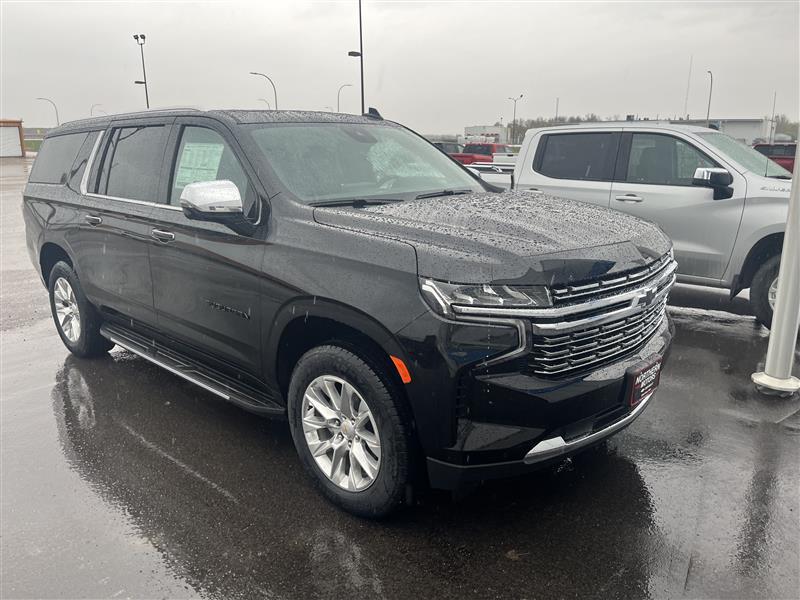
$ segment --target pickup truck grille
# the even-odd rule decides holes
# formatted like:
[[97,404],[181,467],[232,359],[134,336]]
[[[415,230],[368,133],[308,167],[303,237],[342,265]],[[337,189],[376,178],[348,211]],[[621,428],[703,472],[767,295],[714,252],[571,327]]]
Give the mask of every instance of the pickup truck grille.
[[531,319],[533,333],[528,361],[530,371],[540,377],[562,378],[588,371],[622,358],[640,349],[651,339],[666,318],[666,306],[668,293],[675,279],[674,273],[676,265],[670,253],[648,267],[589,284],[552,289],[555,307],[561,306],[560,311],[569,311],[557,320],[547,319]]

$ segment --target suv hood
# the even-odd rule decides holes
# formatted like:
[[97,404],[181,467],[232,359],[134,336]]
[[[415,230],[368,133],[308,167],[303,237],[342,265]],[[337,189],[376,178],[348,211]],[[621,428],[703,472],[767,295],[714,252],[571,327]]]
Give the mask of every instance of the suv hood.
[[456,283],[510,283],[520,285],[551,285],[596,278],[603,275],[644,266],[669,251],[672,243],[657,226],[626,214],[575,201],[521,191],[501,193],[480,193],[415,200],[361,208],[315,208],[314,217],[319,223],[369,234],[384,236],[414,245],[417,256],[418,275]]

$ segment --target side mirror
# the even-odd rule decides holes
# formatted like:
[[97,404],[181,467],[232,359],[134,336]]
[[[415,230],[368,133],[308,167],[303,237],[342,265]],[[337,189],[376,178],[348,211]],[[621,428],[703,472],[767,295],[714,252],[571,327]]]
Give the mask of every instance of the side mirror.
[[724,188],[730,186],[733,182],[733,177],[726,169],[720,168],[697,168],[693,177],[692,184],[696,186],[715,188]]
[[733,194],[733,189],[730,187],[733,182],[733,176],[726,169],[720,168],[697,168],[692,179],[692,184],[696,186],[712,188],[714,191],[714,199],[717,200],[730,198]]
[[200,218],[211,215],[230,214],[242,214],[243,210],[242,200],[237,186],[228,180],[217,180],[191,183],[185,186],[180,198],[180,203],[184,213],[188,217],[203,220],[210,220]]
[[212,181],[197,182],[186,185],[181,194],[180,204],[184,214],[187,218],[192,220],[216,222],[228,227],[237,233],[244,235],[252,235],[255,228],[244,216],[242,199],[238,187],[232,182],[228,180],[216,180]]

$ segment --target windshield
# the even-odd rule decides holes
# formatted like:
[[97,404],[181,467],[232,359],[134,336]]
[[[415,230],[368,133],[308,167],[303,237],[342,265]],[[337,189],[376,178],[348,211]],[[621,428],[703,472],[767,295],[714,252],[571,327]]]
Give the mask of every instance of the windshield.
[[791,173],[766,156],[725,134],[718,132],[710,132],[697,134],[707,143],[729,157],[747,170],[766,177],[791,178]]
[[411,199],[420,194],[446,190],[453,191],[483,191],[484,187],[467,172],[429,143],[403,128],[391,125],[339,123],[292,123],[288,124],[261,124],[249,126],[253,138],[271,167],[281,181],[297,198],[306,203],[343,199]]

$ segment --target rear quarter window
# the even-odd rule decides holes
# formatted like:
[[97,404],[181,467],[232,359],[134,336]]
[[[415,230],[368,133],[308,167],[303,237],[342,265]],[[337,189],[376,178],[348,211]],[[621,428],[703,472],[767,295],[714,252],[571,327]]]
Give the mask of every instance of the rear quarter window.
[[79,151],[88,136],[87,132],[77,133],[46,138],[40,147],[28,180],[33,183],[64,184],[70,179],[72,167]]

